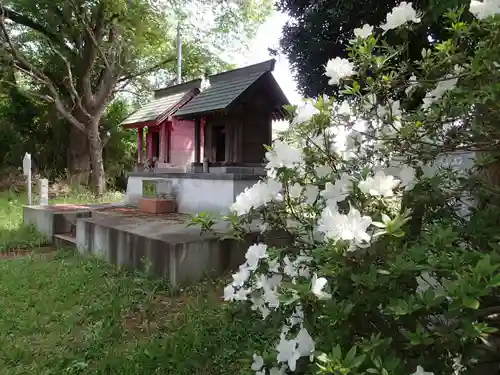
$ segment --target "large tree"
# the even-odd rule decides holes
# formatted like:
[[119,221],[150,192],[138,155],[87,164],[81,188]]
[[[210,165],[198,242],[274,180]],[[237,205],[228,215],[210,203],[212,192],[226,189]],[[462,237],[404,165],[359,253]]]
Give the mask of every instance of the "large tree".
[[[371,25],[379,25],[383,23],[388,12],[396,5],[402,2],[401,0],[279,0],[278,7],[290,16],[291,20],[285,25],[280,43],[280,51],[288,57],[298,83],[299,90],[306,96],[314,97],[322,93],[336,94],[335,88],[328,85],[328,79],[324,75],[324,66],[329,59],[336,57],[348,57],[349,40],[353,38],[353,30],[367,23]],[[411,2],[424,14],[422,22],[414,34],[410,35],[408,61],[412,61],[420,55],[422,48],[428,47],[432,40],[439,40],[447,32],[443,26],[442,18],[443,10],[470,2],[467,0],[415,0]],[[390,32],[385,35],[386,39],[397,38],[396,33]]]
[[[175,71],[175,29],[178,19],[172,15],[181,13],[179,4],[168,2],[158,3],[152,0],[41,0],[9,0],[0,2],[0,48],[8,60],[21,75],[27,87],[42,99],[55,107],[57,111],[71,126],[72,135],[68,146],[74,171],[88,169],[88,154],[90,158],[93,185],[98,193],[105,191],[105,178],[103,158],[103,148],[109,136],[99,125],[107,106],[118,91],[162,68],[171,73]],[[190,72],[202,74],[206,62],[221,66],[223,62],[204,47],[198,40],[186,39],[184,46],[185,60],[191,65]],[[213,2],[215,15],[231,17],[219,4]],[[235,8],[245,11],[251,2],[245,1]],[[233,2],[223,3],[234,11]],[[259,17],[254,17],[248,21],[260,22]],[[204,4],[211,5],[211,1],[199,0]],[[227,20],[222,18],[228,27],[233,30]],[[252,28],[244,28],[249,34]],[[191,7],[196,1],[190,1]],[[193,70],[194,64],[199,68]]]

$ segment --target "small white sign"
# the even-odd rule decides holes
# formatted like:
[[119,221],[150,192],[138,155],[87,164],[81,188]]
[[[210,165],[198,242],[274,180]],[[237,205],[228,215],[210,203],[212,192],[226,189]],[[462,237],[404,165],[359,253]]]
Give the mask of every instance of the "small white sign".
[[23,172],[25,176],[29,176],[31,173],[31,154],[27,153],[26,153],[23,159]]
[[40,192],[39,190],[40,198],[40,205],[46,205],[50,204],[48,202],[49,199],[48,194],[49,183],[48,185],[48,179],[41,179],[39,180],[39,184]]
[[28,205],[32,205],[32,194],[31,163],[31,155],[28,153],[26,153],[23,159],[23,172],[24,174],[27,178],[28,201]]

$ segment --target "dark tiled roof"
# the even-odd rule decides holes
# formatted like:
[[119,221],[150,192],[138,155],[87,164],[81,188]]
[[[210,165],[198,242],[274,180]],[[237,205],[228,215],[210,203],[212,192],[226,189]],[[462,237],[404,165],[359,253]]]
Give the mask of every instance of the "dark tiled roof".
[[176,109],[178,104],[187,96],[190,91],[199,89],[201,80],[196,80],[185,83],[169,87],[155,91],[153,100],[134,113],[121,123],[121,125],[127,125],[151,121],[155,121],[163,118],[173,113]]
[[181,92],[175,94],[155,99],[148,103],[130,116],[120,124],[123,125],[132,124],[156,120],[161,117],[168,113],[169,110],[174,110],[175,105],[179,103],[183,97],[188,93],[186,92]]
[[197,79],[195,80],[190,81],[180,84],[178,84],[167,87],[160,89],[154,90],[154,97],[157,98],[162,97],[173,94],[183,91],[185,92],[191,89],[199,89],[202,81],[201,79]]
[[247,89],[263,75],[274,70],[275,60],[273,59],[265,62],[211,76],[208,78],[210,86],[174,113],[177,116],[208,112],[226,108],[235,100]]

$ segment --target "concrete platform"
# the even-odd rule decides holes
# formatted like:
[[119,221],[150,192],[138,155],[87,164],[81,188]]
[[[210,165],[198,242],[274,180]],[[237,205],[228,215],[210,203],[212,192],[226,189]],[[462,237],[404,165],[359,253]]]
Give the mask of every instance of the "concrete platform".
[[70,233],[76,224],[76,219],[83,217],[90,217],[92,211],[108,207],[118,207],[123,206],[123,203],[117,203],[115,204],[98,204],[80,205],[66,204],[44,205],[39,205],[23,206],[23,223],[26,225],[34,225],[38,231],[42,234],[52,243],[55,234],[65,234]]
[[152,220],[139,217],[129,217],[113,214],[94,211],[91,218],[82,218],[77,220],[77,233],[76,244],[78,251],[82,254],[92,254],[100,258],[133,270],[147,270],[158,276],[166,278],[172,286],[176,286],[197,281],[208,275],[217,276],[222,274],[228,269],[235,269],[243,262],[245,253],[250,243],[250,237],[246,243],[226,240],[221,242],[214,234],[206,234],[200,235],[200,229],[192,227],[186,228],[185,222],[179,223],[179,217]]
[[[68,205],[58,206],[24,206],[24,218],[26,224],[33,224],[59,247],[76,247],[81,254],[90,254],[114,264],[120,265],[132,270],[142,270],[167,279],[173,287],[197,281],[208,275],[217,276],[234,269],[244,262],[244,256],[250,244],[260,241],[277,246],[286,244],[287,239],[276,235],[260,239],[257,222],[245,241],[223,240],[211,233],[201,235],[199,227],[186,227],[189,216],[185,214],[174,213],[168,214],[145,214],[132,207],[128,207],[122,204],[104,205],[72,206]],[[228,223],[217,223],[213,229],[219,233],[227,233],[230,228]]]

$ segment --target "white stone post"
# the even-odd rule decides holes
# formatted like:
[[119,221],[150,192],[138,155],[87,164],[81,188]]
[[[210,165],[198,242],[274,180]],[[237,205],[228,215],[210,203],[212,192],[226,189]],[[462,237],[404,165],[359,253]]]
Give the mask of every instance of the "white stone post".
[[49,199],[48,194],[48,179],[40,179],[39,182],[39,188],[40,200],[39,204],[42,205],[47,205],[49,204],[48,199]]
[[27,177],[28,197],[28,205],[32,205],[32,186],[31,165],[31,155],[28,153],[26,153],[23,159],[23,172],[26,177]]

